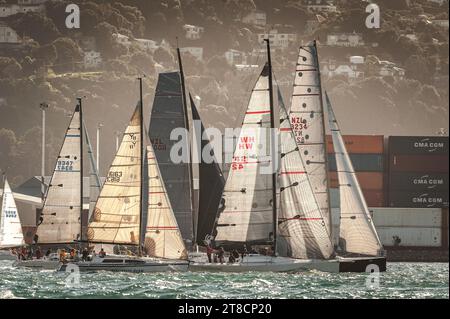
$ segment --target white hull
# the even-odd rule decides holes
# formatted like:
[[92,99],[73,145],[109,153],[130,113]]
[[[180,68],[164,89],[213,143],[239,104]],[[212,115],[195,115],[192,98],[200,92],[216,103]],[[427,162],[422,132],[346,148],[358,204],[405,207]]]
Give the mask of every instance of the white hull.
[[24,267],[36,269],[41,270],[56,270],[60,267],[61,263],[57,260],[39,259],[33,259],[31,260],[17,260],[13,265],[13,266],[18,267]]
[[61,271],[65,271],[68,265],[75,265],[82,272],[108,271],[117,272],[149,273],[158,272],[183,272],[188,270],[189,261],[160,259],[154,258],[125,256],[119,255],[110,255],[104,258],[94,257],[93,261],[81,261],[62,265],[59,269]]
[[259,272],[302,272],[312,270],[314,269],[326,272],[339,272],[339,262],[336,260],[303,260],[284,257],[277,257],[257,255],[247,255],[249,256],[244,256],[243,261],[239,261],[234,263],[209,263],[205,261],[191,260],[189,267],[190,271],[224,272],[248,272],[252,271]]
[[1,251],[0,249],[0,260],[10,260],[12,261],[17,260],[17,256],[13,254],[8,250],[9,251]]

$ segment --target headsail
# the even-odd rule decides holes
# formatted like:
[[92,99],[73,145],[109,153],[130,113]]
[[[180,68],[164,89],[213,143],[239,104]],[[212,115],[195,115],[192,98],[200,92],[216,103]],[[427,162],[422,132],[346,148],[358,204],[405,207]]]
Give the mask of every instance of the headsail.
[[82,140],[81,133],[80,104],[77,104],[64,138],[64,140],[48,188],[35,238],[35,241],[41,244],[50,243],[70,243],[76,240],[81,240],[81,222],[82,196],[81,192],[82,178],[82,159],[81,148]]
[[152,146],[147,146],[148,172],[148,185],[149,195],[147,217],[147,225],[145,235],[145,240],[144,245],[146,252],[149,256],[156,257],[174,259],[187,259],[187,253],[171,204],[160,173],[158,165]]
[[[186,128],[181,83],[181,77],[179,72],[173,72],[169,73],[160,73],[159,76],[151,114],[149,135],[171,203],[183,238],[189,247],[194,237],[192,197],[191,188],[192,190],[189,162],[174,163],[171,159],[170,154],[172,146],[179,142],[169,139],[173,130],[179,128]],[[187,144],[185,149],[190,149]]]
[[88,228],[88,241],[96,243],[106,243],[139,245],[141,211],[140,213],[141,187],[141,169],[140,130],[142,129],[140,125],[140,110],[138,105],[124,133],[122,141],[110,168],[105,182],[99,196],[90,222]]
[[278,220],[279,238],[279,246],[278,252],[282,255],[295,258],[304,259],[328,259],[334,254],[333,246],[321,211],[311,186],[309,178],[306,173],[305,166],[300,154],[281,94],[278,88],[278,93],[280,108],[280,118],[281,166],[279,174],[280,184],[280,211]]
[[190,95],[190,100],[192,112],[192,119],[195,121],[200,121],[200,130],[199,134],[201,139],[200,148],[200,152],[208,152],[214,160],[212,163],[206,163],[203,158],[200,159],[199,168],[199,199],[198,216],[197,233],[196,237],[198,245],[205,245],[204,240],[212,234],[213,229],[216,217],[216,213],[219,206],[225,183],[225,180],[219,165],[215,160],[214,151],[206,133],[198,111],[191,96]]
[[0,214],[0,248],[15,247],[20,246],[24,244],[24,239],[20,220],[17,208],[12,191],[5,176],[4,184],[1,209]]
[[335,152],[340,195],[340,240],[339,245],[346,253],[376,256],[382,254],[383,249],[365,200],[360,187],[352,164],[348,154],[336,119],[329,99],[326,93],[326,101],[328,109],[330,128],[332,136]]
[[83,120],[83,129],[85,136],[87,146],[88,150],[90,169],[89,182],[90,182],[89,193],[89,216],[88,220],[90,220],[93,211],[101,188],[101,183],[98,171],[96,166],[91,144],[86,125],[85,125]]
[[324,115],[322,101],[322,93],[320,79],[319,67],[316,44],[314,43],[309,45],[300,47],[294,81],[293,94],[289,116],[299,150],[305,164],[306,171],[309,177],[316,198],[320,208],[329,233],[332,231],[329,201],[327,169],[327,160],[325,134]]
[[273,191],[272,174],[261,174],[260,167],[268,165],[267,156],[261,157],[262,134],[266,134],[265,144],[266,150],[270,149],[270,140],[268,132],[271,126],[270,116],[269,75],[270,66],[266,64],[256,83],[251,95],[233,157],[231,168],[226,181],[221,202],[221,210],[215,228],[215,238],[216,246],[221,244],[230,245],[259,244],[273,244],[273,231],[274,227],[273,208]]

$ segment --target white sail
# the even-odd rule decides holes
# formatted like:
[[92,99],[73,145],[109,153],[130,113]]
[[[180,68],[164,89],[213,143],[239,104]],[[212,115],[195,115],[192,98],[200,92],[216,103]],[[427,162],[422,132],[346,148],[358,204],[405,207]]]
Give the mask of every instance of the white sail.
[[315,44],[300,47],[298,59],[296,68],[291,106],[289,116],[299,150],[305,164],[307,173],[309,177],[316,198],[320,208],[329,233],[331,233],[331,221],[329,203],[328,183],[327,174],[327,159],[325,139],[324,114],[323,109],[318,58]]
[[0,216],[0,248],[15,247],[20,246],[24,244],[24,239],[20,220],[17,208],[12,191],[6,178],[5,178]]
[[82,207],[81,198],[81,139],[80,108],[77,104],[64,138],[64,139],[46,195],[37,231],[37,242],[42,244],[47,243],[70,243],[81,238],[81,211]]
[[88,241],[96,243],[106,243],[139,245],[140,218],[141,180],[140,123],[139,105],[134,112],[129,124],[125,131],[121,144],[111,165],[105,182],[99,195],[97,201],[93,214],[88,227]]
[[167,192],[164,185],[152,145],[147,147],[148,171],[148,199],[147,224],[146,228],[144,246],[148,256],[172,259],[187,259],[187,252]]
[[359,184],[352,164],[348,154],[337,122],[330,102],[326,94],[326,100],[328,109],[330,128],[332,136],[335,153],[340,195],[340,239],[339,246],[345,253],[375,256],[381,255],[383,249],[365,200]]
[[252,92],[234,153],[230,171],[226,181],[222,198],[222,207],[215,227],[216,231],[215,240],[217,246],[221,243],[262,243],[271,243],[273,239],[274,220],[272,202],[272,174],[261,174],[260,170],[261,166],[267,166],[271,161],[261,155],[262,134],[266,134],[265,149],[270,149],[270,140],[268,132],[271,126],[270,121],[269,66],[266,64]]
[[281,92],[278,90],[280,109],[280,117],[281,165],[279,174],[280,186],[280,211],[278,220],[279,248],[280,255],[290,257],[301,259],[328,259],[333,255],[334,251],[332,243],[321,211],[319,207],[310,183],[309,177],[306,173],[305,166],[301,157],[299,151],[289,119],[288,115],[281,97]]
[[[86,125],[83,124],[83,128],[85,136],[87,147],[89,159],[90,168],[89,181],[90,182],[89,187],[89,216],[88,220],[90,220],[95,207],[96,202],[100,192],[101,187],[101,183],[98,171],[96,166],[91,144],[89,136]],[[83,123],[84,124],[84,120]]]

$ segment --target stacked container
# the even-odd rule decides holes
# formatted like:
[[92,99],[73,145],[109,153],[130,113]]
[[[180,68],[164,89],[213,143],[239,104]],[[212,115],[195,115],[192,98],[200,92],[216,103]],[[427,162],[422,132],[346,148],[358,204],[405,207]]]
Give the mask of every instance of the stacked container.
[[[381,135],[345,135],[343,137],[346,148],[352,162],[354,168],[361,188],[369,207],[381,207],[385,206],[384,177],[384,137]],[[338,188],[338,179],[336,169],[336,163],[333,145],[331,136],[327,136],[327,147],[329,166],[329,188]]]
[[443,208],[448,207],[449,177],[448,171],[449,159],[448,155],[449,147],[449,142],[448,137],[442,137],[438,136],[430,137],[390,136],[388,144],[389,160],[388,181],[388,206],[393,207],[428,208]]

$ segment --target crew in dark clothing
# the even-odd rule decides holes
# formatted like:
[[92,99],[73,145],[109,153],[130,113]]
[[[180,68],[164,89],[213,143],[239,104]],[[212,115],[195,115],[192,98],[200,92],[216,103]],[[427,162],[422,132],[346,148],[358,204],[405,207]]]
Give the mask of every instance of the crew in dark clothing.
[[82,252],[82,260],[84,261],[88,261],[88,258],[89,254],[87,248],[84,248]]
[[212,254],[214,251],[214,250],[209,243],[206,248],[207,252],[208,262],[211,263],[212,263]]
[[243,261],[244,255],[245,257],[248,253],[247,248],[245,245],[244,248],[242,252],[241,253],[241,258]]
[[220,263],[223,264],[224,262],[224,257],[225,251],[223,247],[220,247],[218,253],[218,258]]
[[45,256],[48,257],[49,257],[51,253],[51,249],[48,249],[46,252]]
[[35,252],[36,259],[41,259],[42,256],[40,248],[38,247]]
[[237,261],[239,257],[239,253],[235,248],[231,253],[230,255],[232,255],[234,259],[234,261]]

